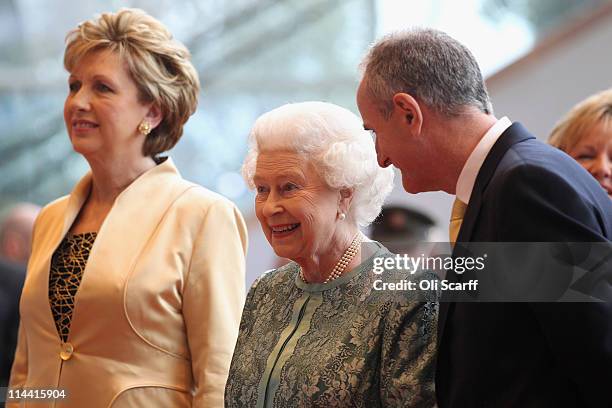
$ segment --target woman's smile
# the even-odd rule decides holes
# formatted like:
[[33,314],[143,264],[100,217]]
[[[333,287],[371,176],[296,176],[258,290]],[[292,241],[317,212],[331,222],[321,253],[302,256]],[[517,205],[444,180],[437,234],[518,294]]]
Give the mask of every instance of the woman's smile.
[[72,120],[72,128],[73,134],[78,135],[85,135],[99,128],[99,125],[94,122],[87,120],[80,119]]
[[278,239],[288,237],[292,235],[300,227],[300,223],[296,223],[292,224],[281,224],[270,227],[271,231],[273,237]]

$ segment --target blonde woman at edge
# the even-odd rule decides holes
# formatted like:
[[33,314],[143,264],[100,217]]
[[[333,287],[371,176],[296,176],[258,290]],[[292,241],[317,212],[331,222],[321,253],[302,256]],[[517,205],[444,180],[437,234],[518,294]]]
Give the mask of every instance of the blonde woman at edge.
[[597,180],[610,199],[612,199],[612,88],[593,95],[582,101],[572,108],[556,125],[549,138],[549,143],[570,155]]
[[[125,9],[84,22],[68,34],[64,64],[69,74],[64,116],[72,148],[85,157],[91,169],[69,194],[44,207],[35,224],[32,255],[21,301],[21,324],[16,356],[11,375],[10,392],[22,389],[60,389],[66,391],[66,398],[36,402],[36,407],[112,408],[127,407],[222,407],[223,393],[238,329],[244,297],[244,262],[247,232],[241,215],[230,201],[182,178],[170,158],[159,155],[175,146],[183,132],[183,126],[196,107],[200,84],[188,51],[162,24],[141,10]],[[29,406],[33,400],[8,400],[8,407]]]

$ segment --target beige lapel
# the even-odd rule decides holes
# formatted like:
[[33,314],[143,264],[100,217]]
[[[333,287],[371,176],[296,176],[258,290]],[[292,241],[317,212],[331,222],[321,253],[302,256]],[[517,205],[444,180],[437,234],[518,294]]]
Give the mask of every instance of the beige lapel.
[[[124,314],[123,304],[125,284],[139,257],[152,237],[168,209],[179,196],[194,185],[183,180],[171,160],[168,160],[145,173],[136,180],[118,196],[106,219],[102,225],[90,254],[80,287],[76,297],[73,318],[71,325],[71,340],[74,332],[74,342],[86,341],[88,336],[97,336],[95,331],[81,330],[93,316],[111,315],[117,317],[117,324],[128,324],[122,318]],[[109,299],[106,302],[99,299]]]
[[[99,316],[111,313],[118,318],[123,314],[123,302],[116,301],[123,298],[124,285],[148,241],[153,235],[167,210],[180,195],[195,185],[182,179],[171,159],[167,159],[165,162],[144,173],[125,189],[116,199],[109,213],[101,226],[89,256],[82,280],[76,296],[69,339],[70,342],[78,342],[91,335],[96,335],[94,331],[82,331],[78,329],[87,325],[87,321]],[[79,212],[89,192],[91,185],[91,175],[87,174],[77,185],[71,194],[65,209],[62,228],[49,228],[40,262],[35,268],[46,277],[37,281],[44,285],[39,297],[43,299],[49,321],[58,340],[48,301],[48,278],[52,254],[68,231]],[[109,302],[99,301],[107,298]]]
[[27,289],[27,296],[21,296],[28,301],[21,303],[22,314],[27,315],[32,324],[28,326],[37,331],[36,336],[42,340],[45,340],[51,344],[60,340],[51,311],[49,300],[48,287],[51,258],[54,252],[76,218],[89,193],[91,185],[91,174],[87,173],[77,184],[69,196],[59,199],[59,203],[52,204],[44,218],[36,227],[36,245],[33,250],[28,267],[28,274],[24,288],[24,294]]

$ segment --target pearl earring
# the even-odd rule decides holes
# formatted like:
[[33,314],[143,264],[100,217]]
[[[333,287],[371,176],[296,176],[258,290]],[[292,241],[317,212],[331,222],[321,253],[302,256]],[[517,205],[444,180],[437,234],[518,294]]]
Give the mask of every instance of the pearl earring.
[[340,221],[344,221],[346,218],[346,214],[341,212],[339,215],[339,217]]
[[151,132],[151,128],[149,122],[145,121],[142,121],[138,126],[138,131],[142,134],[146,136]]

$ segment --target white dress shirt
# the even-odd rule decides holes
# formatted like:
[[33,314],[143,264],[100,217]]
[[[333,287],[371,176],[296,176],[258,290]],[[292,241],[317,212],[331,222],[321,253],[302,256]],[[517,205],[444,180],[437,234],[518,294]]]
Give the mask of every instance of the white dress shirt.
[[493,146],[505,130],[513,124],[508,117],[503,117],[496,122],[485,134],[479,142],[466,161],[458,179],[456,189],[456,198],[466,204],[468,204],[476,179],[481,167]]

